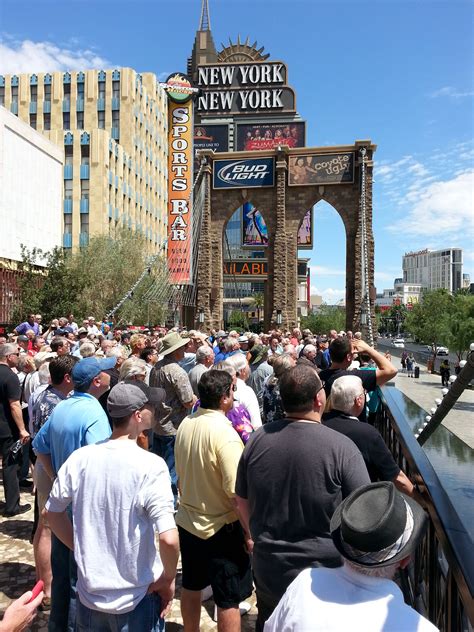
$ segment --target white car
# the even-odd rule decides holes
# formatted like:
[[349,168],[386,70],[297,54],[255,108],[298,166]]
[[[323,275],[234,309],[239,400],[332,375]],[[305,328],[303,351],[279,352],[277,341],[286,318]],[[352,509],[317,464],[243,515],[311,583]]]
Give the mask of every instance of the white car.
[[404,342],[405,343],[404,339],[400,338],[396,338],[392,340],[392,346],[398,348],[404,348],[405,346]]
[[[442,355],[445,356],[449,355],[449,349],[446,347],[442,346],[438,346],[437,349],[437,355],[440,356]],[[427,350],[431,353],[433,353],[434,350],[432,346],[431,345],[427,345]]]

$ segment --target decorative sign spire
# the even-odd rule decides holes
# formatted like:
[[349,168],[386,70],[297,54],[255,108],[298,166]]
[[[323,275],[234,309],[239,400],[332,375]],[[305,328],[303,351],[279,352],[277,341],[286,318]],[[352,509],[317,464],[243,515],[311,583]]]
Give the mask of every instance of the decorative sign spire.
[[209,10],[209,0],[202,0],[201,14],[200,19],[199,31],[210,31],[211,29]]

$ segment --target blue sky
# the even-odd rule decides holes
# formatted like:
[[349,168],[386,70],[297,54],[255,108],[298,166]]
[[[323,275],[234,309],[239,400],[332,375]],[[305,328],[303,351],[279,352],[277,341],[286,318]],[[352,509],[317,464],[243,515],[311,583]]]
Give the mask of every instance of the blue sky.
[[[288,63],[289,83],[297,92],[297,109],[307,121],[307,145],[312,146],[353,143],[357,139],[371,139],[378,147],[375,157],[374,220],[377,288],[391,287],[395,277],[401,276],[401,257],[408,250],[457,246],[464,248],[464,270],[474,282],[474,207],[473,203],[474,159],[473,2],[461,0],[350,0],[210,0],[211,26],[217,48],[240,35],[258,41],[272,57]],[[0,72],[26,72],[93,67],[131,66],[139,71],[152,71],[163,77],[173,70],[185,70],[199,20],[200,0],[35,0],[3,0],[0,9]],[[345,237],[342,222],[333,208],[321,203],[316,207],[314,233],[315,247],[311,254],[312,286],[330,304],[345,295]]]

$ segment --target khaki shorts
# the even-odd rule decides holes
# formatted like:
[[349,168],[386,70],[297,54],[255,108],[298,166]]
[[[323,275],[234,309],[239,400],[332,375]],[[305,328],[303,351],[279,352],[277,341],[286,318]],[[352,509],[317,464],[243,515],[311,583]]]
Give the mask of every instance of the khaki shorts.
[[41,465],[37,459],[37,461],[34,470],[34,483],[36,488],[37,496],[38,507],[40,515],[44,508],[47,501],[52,488],[53,482],[47,474],[43,467]]

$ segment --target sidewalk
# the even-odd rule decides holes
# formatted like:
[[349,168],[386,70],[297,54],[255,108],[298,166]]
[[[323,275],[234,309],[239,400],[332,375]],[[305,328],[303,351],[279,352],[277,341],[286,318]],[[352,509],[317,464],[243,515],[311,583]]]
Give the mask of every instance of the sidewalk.
[[[420,370],[420,379],[408,378],[407,373],[402,373],[399,357],[393,356],[392,361],[399,371],[394,381],[397,388],[422,408],[429,413],[432,407],[436,407],[435,399],[442,399],[442,393],[441,376],[434,374],[428,373],[425,365],[419,364]],[[470,447],[474,450],[474,389],[468,388],[464,392],[453,408],[443,421],[443,425]]]

